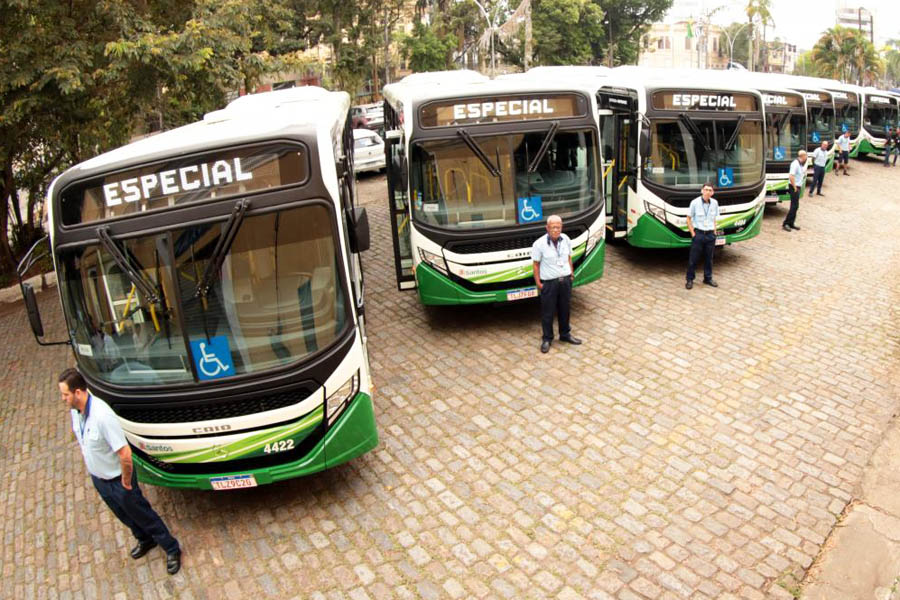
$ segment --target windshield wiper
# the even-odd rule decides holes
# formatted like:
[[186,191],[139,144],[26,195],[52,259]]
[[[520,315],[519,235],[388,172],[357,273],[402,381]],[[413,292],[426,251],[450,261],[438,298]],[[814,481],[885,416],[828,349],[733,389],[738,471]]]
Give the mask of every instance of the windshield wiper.
[[735,143],[740,132],[741,128],[743,124],[746,119],[745,115],[740,115],[738,121],[736,125],[733,133],[726,144],[723,149],[725,152],[730,151]]
[[132,283],[151,304],[157,304],[159,301],[159,296],[156,288],[154,284],[148,280],[142,272],[142,268],[138,263],[137,267],[123,252],[119,246],[110,235],[108,227],[101,227],[97,229],[97,235],[101,244],[117,265]]
[[205,272],[200,280],[194,293],[195,297],[205,298],[212,284],[212,280],[217,274],[236,236],[250,202],[246,199],[242,199],[237,202],[209,259]]
[[468,132],[462,129],[457,130],[457,135],[460,136],[476,157],[480,160],[491,175],[495,177],[500,177],[500,171],[496,166],[492,164],[490,160],[477,143]]
[[682,113],[679,115],[679,119],[690,131],[695,138],[699,139],[704,148],[707,152],[711,152],[712,150],[706,137],[699,128],[691,117],[686,114]]
[[546,154],[559,127],[559,121],[553,121],[537,153],[532,160],[528,167],[528,173],[532,173],[536,171],[539,164]]

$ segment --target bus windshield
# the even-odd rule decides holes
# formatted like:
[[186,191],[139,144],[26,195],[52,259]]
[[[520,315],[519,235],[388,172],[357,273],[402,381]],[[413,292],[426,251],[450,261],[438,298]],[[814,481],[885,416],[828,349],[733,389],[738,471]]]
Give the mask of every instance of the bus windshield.
[[[538,220],[530,217],[540,209],[543,215],[557,214],[564,217],[582,212],[598,201],[594,136],[591,131],[573,131],[555,132],[551,129],[543,132],[508,134],[489,136],[461,136],[454,139],[414,142],[410,166],[414,219],[425,224],[458,230],[511,226]],[[533,210],[523,217],[517,207],[522,201]]]
[[806,136],[806,115],[801,111],[793,111],[789,113],[781,113],[767,112],[766,119],[766,159],[772,161],[783,161],[790,162],[799,151],[806,148],[805,142]]
[[67,307],[78,363],[89,374],[115,385],[171,384],[258,372],[291,363],[331,344],[347,325],[348,308],[340,281],[337,250],[333,236],[332,211],[321,205],[309,205],[244,219],[207,293],[199,295],[196,290],[226,224],[220,222],[189,226],[172,231],[115,242],[130,264],[156,293],[152,299],[123,271],[104,245],[96,244],[60,251],[59,258],[63,300]]
[[836,119],[836,123],[838,134],[846,130],[855,135],[859,131],[860,123],[860,113],[858,104],[847,103],[837,110]]
[[865,125],[870,129],[872,133],[876,133],[880,134],[886,131],[895,125],[895,112],[894,108],[888,105],[881,106],[875,105],[871,105],[866,108]]
[[679,119],[658,119],[651,122],[651,149],[648,156],[643,157],[643,175],[648,181],[674,188],[697,188],[707,181],[718,182],[720,174],[719,169],[729,169],[733,176],[728,178],[728,184],[721,182],[717,183],[726,187],[757,184],[763,179],[764,143],[761,121],[737,118],[724,120],[699,119],[686,116]]
[[817,143],[823,140],[831,140],[834,136],[834,110],[830,107],[823,106],[821,107],[815,107],[810,109],[809,122],[808,127],[809,131],[808,138],[810,142]]

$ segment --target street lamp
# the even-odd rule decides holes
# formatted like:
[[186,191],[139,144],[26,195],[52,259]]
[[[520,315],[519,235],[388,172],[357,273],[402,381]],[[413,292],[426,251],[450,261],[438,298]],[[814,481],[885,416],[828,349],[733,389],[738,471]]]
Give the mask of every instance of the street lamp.
[[497,16],[496,9],[492,19],[489,15],[487,11],[479,0],[471,0],[476,4],[487,23],[490,30],[490,40],[491,62],[491,73],[492,77],[496,75],[495,66],[494,34],[496,27],[496,20]]
[[735,32],[733,40],[726,27],[722,29],[726,36],[729,41],[729,66],[733,64],[733,47],[736,40],[739,32],[751,23],[745,23]]

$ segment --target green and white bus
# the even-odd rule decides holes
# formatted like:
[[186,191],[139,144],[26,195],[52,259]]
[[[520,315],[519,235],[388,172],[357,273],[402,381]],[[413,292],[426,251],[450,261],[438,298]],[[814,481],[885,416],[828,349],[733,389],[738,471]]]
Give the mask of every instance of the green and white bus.
[[850,84],[846,84],[830,80],[826,80],[822,83],[822,87],[831,93],[835,112],[835,133],[838,138],[847,130],[850,134],[850,158],[858,155],[862,132],[861,122],[862,95],[860,87]]
[[898,125],[898,98],[891,94],[874,88],[863,88],[862,92],[863,100],[863,122],[860,141],[858,150],[858,154],[865,155],[870,154],[883,155],[888,129]]
[[[54,181],[48,193],[50,244],[70,346],[92,394],[108,403],[118,415],[133,452],[139,480],[155,485],[220,490],[256,486],[320,471],[374,449],[378,439],[371,397],[360,254],[370,244],[366,211],[355,204],[349,95],[308,87],[242,97],[198,122],[137,141],[72,167]],[[33,290],[25,283],[22,288],[34,332],[40,343],[44,334]],[[37,244],[19,267],[23,274],[39,252]]]
[[417,289],[421,302],[427,305],[498,303],[537,296],[532,273],[531,246],[545,231],[545,220],[552,214],[560,215],[573,244],[574,286],[582,285],[602,277],[605,251],[604,231],[605,215],[599,184],[598,135],[593,97],[577,85],[539,84],[520,76],[493,81],[470,71],[414,74],[384,88],[388,188],[397,281],[399,289]]
[[598,71],[591,84],[597,98],[609,228],[612,236],[626,239],[630,245],[652,248],[687,247],[692,243],[686,222],[689,205],[706,181],[714,183],[721,210],[719,245],[740,242],[756,236],[761,228],[765,194],[765,132],[764,109],[760,93],[743,85],[732,85],[719,74],[698,70],[660,70],[635,67],[619,67],[610,72]]

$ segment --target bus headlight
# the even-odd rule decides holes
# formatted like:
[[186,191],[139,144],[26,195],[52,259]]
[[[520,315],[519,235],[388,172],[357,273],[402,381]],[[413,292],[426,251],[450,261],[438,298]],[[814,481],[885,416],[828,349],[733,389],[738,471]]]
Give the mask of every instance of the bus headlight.
[[422,262],[425,262],[443,274],[448,276],[448,270],[446,267],[443,257],[422,248],[418,248],[419,256]]
[[597,231],[591,233],[587,241],[586,246],[585,255],[590,254],[592,250],[596,247],[605,234],[605,229],[601,226]]
[[326,412],[326,420],[329,427],[333,424],[346,408],[357,393],[359,389],[359,371],[357,371],[341,386],[327,397],[325,410]]
[[665,211],[663,208],[653,205],[646,201],[644,202],[645,210],[652,215],[665,224]]

